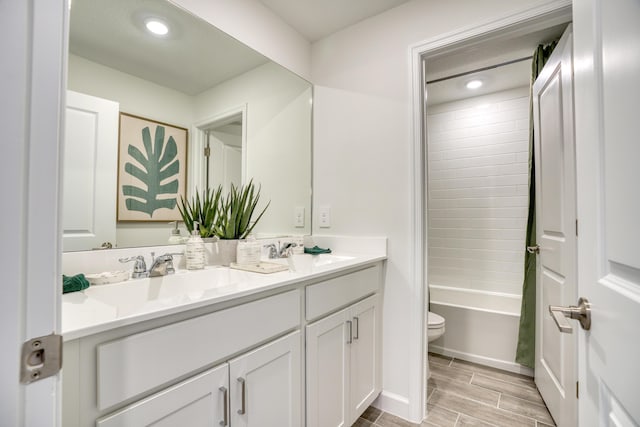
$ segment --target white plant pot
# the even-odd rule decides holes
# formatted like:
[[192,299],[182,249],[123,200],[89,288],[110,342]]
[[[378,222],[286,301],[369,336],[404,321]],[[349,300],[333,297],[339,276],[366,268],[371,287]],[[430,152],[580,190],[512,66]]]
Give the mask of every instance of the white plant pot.
[[234,239],[235,240],[218,240],[212,244],[212,250],[211,255],[209,259],[209,264],[216,265],[229,266],[231,262],[236,262],[236,255],[238,240]]

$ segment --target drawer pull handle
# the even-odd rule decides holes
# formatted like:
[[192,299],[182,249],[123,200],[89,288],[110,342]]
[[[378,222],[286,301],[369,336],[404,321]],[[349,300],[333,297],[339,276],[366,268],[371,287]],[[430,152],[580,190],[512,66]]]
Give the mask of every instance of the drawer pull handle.
[[240,377],[236,379],[238,380],[237,381],[241,383],[241,389],[242,387],[241,394],[241,408],[236,412],[240,415],[244,415],[246,412],[246,382],[244,378]]
[[355,333],[353,339],[355,340],[359,339],[359,318],[357,317],[353,317],[353,321],[355,325]]
[[346,322],[348,325],[349,331],[348,335],[348,339],[347,344],[352,344],[353,342],[353,326],[352,321],[348,320]]
[[223,420],[218,423],[222,426],[227,426],[228,424],[228,389],[222,386],[218,389],[223,393],[223,403],[224,407],[223,412]]

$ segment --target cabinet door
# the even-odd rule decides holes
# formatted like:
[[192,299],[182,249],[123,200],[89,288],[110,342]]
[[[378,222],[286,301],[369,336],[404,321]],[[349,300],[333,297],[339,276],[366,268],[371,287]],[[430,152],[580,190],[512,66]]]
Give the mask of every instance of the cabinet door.
[[241,356],[229,362],[230,373],[231,425],[235,427],[247,426],[252,427],[298,427],[302,425],[301,414],[301,398],[302,392],[301,383],[300,348],[301,332],[297,331]]
[[379,298],[377,294],[353,305],[350,309],[350,316],[353,326],[353,338],[350,347],[350,372],[349,403],[350,423],[354,422],[375,399],[380,391],[380,362],[379,358],[380,352],[380,331]]
[[193,427],[219,425],[223,425],[225,412],[224,390],[228,385],[229,366],[225,364],[187,380],[105,417],[97,420],[96,425],[100,427],[137,427],[153,425],[159,427],[186,426]]
[[311,324],[306,327],[306,338],[307,352],[306,356],[307,406],[307,427],[329,427],[348,426],[348,411],[346,405],[348,390],[349,348],[350,332],[347,322],[349,318],[348,308]]

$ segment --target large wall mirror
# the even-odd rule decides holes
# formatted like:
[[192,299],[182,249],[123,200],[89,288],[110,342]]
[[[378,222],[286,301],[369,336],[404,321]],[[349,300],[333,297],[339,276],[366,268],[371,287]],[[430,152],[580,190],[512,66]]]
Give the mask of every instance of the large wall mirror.
[[[167,220],[151,218],[144,221],[121,221],[117,215],[118,171],[122,162],[118,153],[119,123],[122,113],[141,118],[188,135],[186,160],[181,163],[187,197],[191,197],[196,189],[246,183],[251,179],[261,186],[261,205],[271,204],[254,231],[257,237],[309,234],[311,229],[311,129],[312,87],[310,83],[251,49],[209,24],[167,1],[123,0],[74,0],[71,7],[65,143],[63,175],[63,245],[65,251],[86,250],[100,247],[103,242],[110,242],[115,248],[167,244],[172,226]],[[154,35],[146,28],[154,19],[167,26],[167,34]]]

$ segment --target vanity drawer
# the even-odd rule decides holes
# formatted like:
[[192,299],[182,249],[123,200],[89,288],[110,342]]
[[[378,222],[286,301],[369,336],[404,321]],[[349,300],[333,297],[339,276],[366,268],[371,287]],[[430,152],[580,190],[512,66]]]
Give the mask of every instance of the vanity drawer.
[[306,319],[311,320],[315,319],[325,314],[347,305],[362,298],[378,291],[380,286],[380,264],[352,273],[325,281],[317,284],[306,287]]
[[299,326],[300,322],[300,290],[293,290],[288,292],[137,334],[97,346],[97,405],[100,411],[215,362],[223,360],[231,355]]

